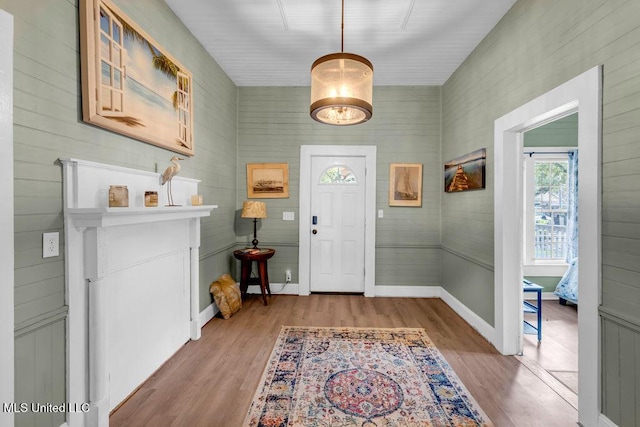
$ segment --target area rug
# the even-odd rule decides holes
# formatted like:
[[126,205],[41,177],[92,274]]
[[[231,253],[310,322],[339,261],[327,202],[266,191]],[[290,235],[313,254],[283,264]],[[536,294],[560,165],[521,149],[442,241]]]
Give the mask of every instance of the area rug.
[[459,426],[489,426],[493,425],[474,400],[423,329],[320,328],[288,327],[284,326],[280,333],[244,422],[244,426],[366,427]]

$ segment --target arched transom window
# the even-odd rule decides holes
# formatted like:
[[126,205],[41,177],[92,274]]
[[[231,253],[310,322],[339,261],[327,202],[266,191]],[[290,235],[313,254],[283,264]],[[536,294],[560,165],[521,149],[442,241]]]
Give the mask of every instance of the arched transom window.
[[340,184],[357,184],[358,182],[357,178],[349,168],[343,165],[334,165],[324,170],[320,177],[320,184],[327,184],[331,185]]

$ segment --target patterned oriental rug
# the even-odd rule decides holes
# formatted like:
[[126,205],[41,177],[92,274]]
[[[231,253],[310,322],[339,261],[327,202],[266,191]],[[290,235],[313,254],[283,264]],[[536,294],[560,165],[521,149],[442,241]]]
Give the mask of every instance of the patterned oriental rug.
[[404,328],[396,329],[283,327],[278,338],[244,422],[244,426],[366,427],[461,426],[493,426],[432,342],[423,329]]

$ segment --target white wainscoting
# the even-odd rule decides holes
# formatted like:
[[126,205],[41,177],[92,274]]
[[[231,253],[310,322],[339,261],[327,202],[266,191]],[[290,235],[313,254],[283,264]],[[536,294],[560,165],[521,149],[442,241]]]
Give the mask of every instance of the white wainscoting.
[[[199,276],[200,217],[209,215],[214,206],[187,206],[189,196],[197,193],[197,180],[175,177],[173,184],[174,200],[184,206],[164,208],[161,196],[160,207],[144,208],[143,193],[151,189],[161,193],[160,174],[74,159],[61,159],[63,166],[66,265],[68,317],[67,336],[68,402],[90,402],[89,413],[67,413],[68,426],[109,426],[109,413],[179,349],[187,340],[200,338]],[[130,207],[109,208],[107,198],[109,185],[126,185],[129,189]]]

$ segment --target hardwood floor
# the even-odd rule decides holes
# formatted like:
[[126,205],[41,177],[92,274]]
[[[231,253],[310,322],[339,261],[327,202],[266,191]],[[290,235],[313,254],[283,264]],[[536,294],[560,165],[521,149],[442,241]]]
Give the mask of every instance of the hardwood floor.
[[[542,300],[542,329],[543,333],[542,342],[538,343],[536,335],[524,335],[524,341],[523,356],[541,367],[565,385],[573,394],[577,394],[578,352],[578,307],[570,303],[564,306],[559,304],[557,300]],[[535,322],[535,314],[525,314],[525,318],[531,322]]]
[[420,327],[424,329],[496,427],[509,426],[571,426],[577,423],[577,411],[515,357],[501,355],[472,328],[440,299],[384,298],[368,298],[350,295],[313,295],[305,297],[273,295],[265,308],[258,296],[250,296],[241,310],[227,321],[216,317],[202,329],[202,339],[187,343],[123,404],[110,417],[110,426],[188,426],[227,427],[241,426],[281,326]]

